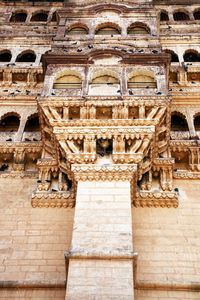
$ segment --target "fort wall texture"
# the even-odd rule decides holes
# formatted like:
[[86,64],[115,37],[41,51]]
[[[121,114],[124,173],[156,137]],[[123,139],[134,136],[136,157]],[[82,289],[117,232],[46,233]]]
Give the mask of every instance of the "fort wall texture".
[[[0,275],[1,280],[24,280],[28,281],[41,280],[66,280],[64,252],[70,248],[74,209],[62,209],[50,208],[46,209],[32,208],[30,199],[32,190],[34,189],[35,181],[31,179],[14,179],[0,178],[0,191],[2,198],[0,211],[1,233],[1,247],[0,251],[1,269]],[[200,188],[198,181],[192,181],[189,186],[186,181],[179,180],[174,183],[180,190],[180,203],[178,208],[133,208],[133,248],[138,254],[136,277],[136,282],[169,283],[194,283],[199,281],[200,263],[199,243],[200,227],[199,223],[200,209],[198,204]],[[65,287],[60,288],[48,288],[32,289],[28,288],[8,289],[0,289],[0,299],[18,299],[22,298],[29,299],[65,299]],[[140,290],[135,289],[135,300],[194,299],[199,299],[200,295],[198,291]]]

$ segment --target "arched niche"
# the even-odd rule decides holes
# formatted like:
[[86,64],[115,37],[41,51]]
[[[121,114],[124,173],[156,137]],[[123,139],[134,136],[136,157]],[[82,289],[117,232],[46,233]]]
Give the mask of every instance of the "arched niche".
[[40,128],[39,119],[37,114],[33,114],[35,115],[30,115],[32,116],[28,117],[25,127],[24,131],[27,132],[40,132]]
[[194,13],[193,15],[195,20],[200,20],[200,9],[197,9]]
[[150,34],[150,29],[146,24],[137,22],[138,23],[134,23],[129,26],[127,30],[127,33],[130,35],[145,35]]
[[74,24],[70,25],[67,31],[67,34],[70,35],[84,35],[88,34],[89,30],[87,26],[85,24],[79,23]]
[[183,11],[176,11],[178,12],[174,12],[173,15],[174,21],[186,21],[190,20],[188,13],[187,13]]
[[48,14],[47,12],[41,11],[42,12],[37,12],[33,14],[31,18],[31,22],[46,22],[48,18]]
[[60,72],[55,76],[53,88],[56,89],[81,89],[82,85],[82,79],[81,74],[74,70],[64,70]]
[[153,72],[145,70],[138,70],[131,72],[128,76],[128,89],[143,88],[155,88],[157,87],[157,83]]
[[11,112],[1,117],[0,124],[0,131],[3,132],[17,132],[19,127],[20,121],[20,117],[17,113],[13,112]]
[[168,21],[169,21],[169,17],[167,12],[165,11],[161,11],[160,16],[160,20],[161,22]]
[[103,23],[105,24],[101,24],[96,28],[95,33],[97,35],[117,35],[121,34],[121,29],[117,24],[113,23]]
[[27,13],[24,11],[17,11],[19,12],[14,12],[11,17],[10,20],[10,22],[20,23],[21,21],[21,23],[25,22],[27,17]]
[[171,55],[171,62],[179,62],[179,60],[178,56],[174,51],[170,50],[165,50],[165,53],[167,53]]
[[0,52],[0,62],[10,62],[12,57],[11,52],[8,50],[3,50],[1,51]]
[[189,130],[187,122],[185,116],[178,112],[173,112],[171,116],[171,130],[174,131],[187,131]]
[[30,50],[30,51],[28,50],[26,51],[24,51],[17,56],[16,62],[35,62],[36,56],[34,52]]
[[184,62],[200,62],[200,54],[195,50],[187,50],[184,54],[183,59],[184,57]]

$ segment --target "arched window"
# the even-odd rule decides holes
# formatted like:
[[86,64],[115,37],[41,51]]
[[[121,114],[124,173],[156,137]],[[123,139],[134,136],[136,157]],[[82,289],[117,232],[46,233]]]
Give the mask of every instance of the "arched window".
[[117,95],[121,93],[120,88],[120,81],[118,76],[119,75],[114,72],[109,70],[101,70],[99,71],[94,73],[92,76],[90,80],[89,89],[89,93],[95,95]]
[[198,10],[194,12],[194,19],[196,20],[200,20],[200,9],[198,9]]
[[129,75],[128,80],[128,89],[143,88],[155,88],[157,87],[157,83],[155,79],[153,74],[150,73],[152,72],[146,72],[142,70],[140,71],[133,72]]
[[161,23],[163,21],[169,21],[169,18],[167,12],[161,12],[160,15],[160,19]]
[[187,122],[185,116],[181,115],[183,114],[177,113],[173,113],[171,117],[171,130],[174,131],[187,131],[189,130]]
[[36,13],[31,17],[31,21],[34,22],[46,22],[48,17],[48,13],[46,12],[39,12],[41,13]]
[[107,24],[102,24],[98,26],[95,32],[96,35],[117,35],[121,34],[121,30],[117,24],[109,23],[105,23]]
[[4,50],[0,52],[0,62],[10,62],[12,56],[10,51],[6,50]]
[[54,82],[53,88],[56,89],[81,89],[82,85],[82,81],[81,76],[78,72],[74,71],[69,71],[67,72],[59,75]]
[[11,17],[10,22],[25,22],[27,17],[27,13],[25,12],[14,12]]
[[171,62],[179,62],[179,60],[178,56],[174,51],[170,50],[165,50],[165,52],[170,54],[171,56]]
[[19,62],[35,62],[36,56],[34,52],[32,51],[26,51],[21,53],[17,56],[17,57],[16,61]]
[[14,113],[10,113],[5,116],[3,117],[2,118],[0,122],[0,131],[3,132],[17,132],[19,127],[20,122],[20,118],[18,114]]
[[185,21],[190,20],[189,15],[184,12],[175,12],[173,15],[174,21]]
[[24,131],[27,132],[39,132],[40,130],[40,128],[39,119],[37,115],[33,115],[29,117],[26,123]]
[[189,50],[185,52],[184,57],[184,61],[187,62],[200,62],[200,54],[196,51],[192,50],[194,51],[191,51]]
[[197,115],[194,119],[194,123],[195,129],[196,131],[200,131],[200,115]]
[[88,34],[88,30],[89,31],[87,26],[83,24],[75,24],[71,26],[70,26],[67,32],[69,36],[70,35],[83,35]]
[[127,33],[131,35],[135,35],[140,34],[142,35],[151,33],[150,32],[150,30],[148,26],[142,23],[136,23],[131,25],[130,25],[127,30]]

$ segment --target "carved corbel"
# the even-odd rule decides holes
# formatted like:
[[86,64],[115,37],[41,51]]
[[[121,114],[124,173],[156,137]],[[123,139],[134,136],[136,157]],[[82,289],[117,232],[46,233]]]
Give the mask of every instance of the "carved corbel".
[[13,169],[17,171],[22,171],[24,170],[25,158],[25,150],[23,149],[16,149],[14,153],[14,160]]

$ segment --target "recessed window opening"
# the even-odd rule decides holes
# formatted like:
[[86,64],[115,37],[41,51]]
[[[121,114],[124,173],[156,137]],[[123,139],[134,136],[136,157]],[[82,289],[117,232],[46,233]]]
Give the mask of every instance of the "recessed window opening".
[[38,13],[34,15],[33,15],[31,19],[32,22],[46,22],[48,17],[48,14],[46,13]]
[[165,12],[161,12],[160,17],[160,21],[169,21],[169,18],[167,13]]
[[171,56],[171,62],[179,62],[179,60],[178,56],[174,51],[170,50],[165,50],[165,52],[170,54]]
[[4,117],[0,122],[0,131],[3,132],[17,132],[19,127],[20,121],[19,117],[15,115],[11,115]]
[[182,116],[177,114],[173,114],[171,117],[171,130],[174,131],[187,131],[189,130],[188,125],[186,119]]
[[200,54],[196,52],[192,51],[189,51],[185,53],[184,56],[184,61],[187,62],[200,62]]
[[200,20],[200,10],[199,10],[195,12],[194,13],[194,19],[196,20]]
[[27,17],[27,14],[22,12],[20,13],[13,13],[11,18],[10,21],[11,22],[25,22]]
[[24,131],[27,132],[38,132],[40,131],[40,127],[39,120],[38,116],[31,116],[33,117],[29,117],[26,123],[26,125]]
[[185,21],[190,20],[189,16],[185,13],[183,12],[177,12],[173,14],[173,17],[175,21]]
[[19,62],[35,62],[36,56],[33,52],[27,52],[19,54],[16,61]]
[[196,116],[194,119],[194,123],[195,129],[196,131],[200,131],[200,115]]
[[10,62],[12,56],[10,52],[8,51],[3,51],[1,52],[0,53],[0,62]]

